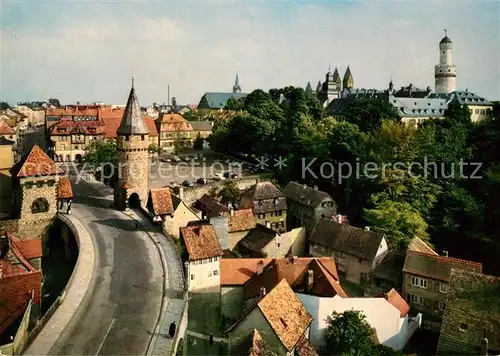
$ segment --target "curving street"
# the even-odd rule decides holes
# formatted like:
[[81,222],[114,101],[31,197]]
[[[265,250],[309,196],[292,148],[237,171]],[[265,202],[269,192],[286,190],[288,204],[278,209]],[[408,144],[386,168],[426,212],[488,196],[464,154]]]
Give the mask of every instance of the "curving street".
[[109,208],[109,202],[100,196],[84,182],[73,182],[73,189],[75,197],[72,207],[73,215],[78,218],[95,240],[97,256],[94,286],[90,293],[87,306],[81,309],[71,322],[69,326],[52,349],[50,354],[109,355],[114,354],[145,355],[152,337],[161,311],[161,302],[163,294],[163,274],[160,257],[155,245],[143,230],[136,231],[135,222],[120,212]]

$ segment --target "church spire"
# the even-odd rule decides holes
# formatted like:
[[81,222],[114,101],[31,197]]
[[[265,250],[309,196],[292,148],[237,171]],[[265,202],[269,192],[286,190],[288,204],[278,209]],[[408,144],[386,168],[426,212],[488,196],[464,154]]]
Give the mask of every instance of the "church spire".
[[344,75],[343,80],[343,88],[346,89],[352,89],[354,86],[354,82],[352,74],[349,66],[348,66]]
[[235,82],[233,88],[233,93],[241,93],[241,88],[239,82],[239,76],[240,75],[236,74]]
[[122,135],[143,135],[150,134],[146,124],[142,114],[141,109],[137,97],[135,93],[134,85],[134,81],[132,78],[132,86],[120,125],[117,131],[117,134]]

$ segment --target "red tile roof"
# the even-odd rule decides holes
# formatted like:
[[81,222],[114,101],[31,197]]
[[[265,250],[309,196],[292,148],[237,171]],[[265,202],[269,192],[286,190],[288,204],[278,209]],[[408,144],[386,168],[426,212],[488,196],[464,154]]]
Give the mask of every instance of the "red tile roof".
[[[120,108],[108,109],[110,108],[99,109],[99,116],[100,120],[104,123],[104,136],[109,139],[117,138],[117,131],[119,127],[124,113],[124,109]],[[149,116],[145,116],[144,119],[149,131],[149,136],[158,137],[158,133],[155,124],[154,120]]]
[[10,249],[17,259],[20,264],[11,264],[7,266],[8,262],[4,260],[0,261],[0,334],[14,322],[18,317],[22,315],[29,300],[33,295],[33,301],[36,305],[40,303],[41,280],[41,272],[36,270],[25,258],[15,244],[11,243]]
[[71,185],[70,179],[66,176],[61,176],[58,182],[57,189],[57,198],[60,199],[69,199],[73,198],[72,186]]
[[196,225],[194,226],[189,226],[180,228],[183,239],[189,256],[189,260],[191,261],[204,259],[212,257],[218,257],[224,255],[216,233],[212,225]]
[[159,118],[155,122],[160,128],[160,132],[167,132],[188,131],[194,131],[189,121],[183,118],[180,114],[162,113]]
[[149,136],[153,136],[154,137],[158,136],[158,134],[156,126],[154,121],[153,118],[149,117],[150,116],[145,116],[144,119],[148,128],[149,132]]
[[0,134],[3,135],[14,135],[15,133],[14,131],[4,120],[0,119]]
[[285,348],[291,352],[304,335],[306,331],[313,319],[286,281],[283,279],[267,294],[256,304],[259,308],[269,324],[276,334]]
[[29,153],[25,156],[17,163],[12,167],[11,172],[12,176],[19,177],[17,178],[26,177],[41,176],[62,174],[64,173],[55,163],[39,146],[35,144]]
[[[341,297],[347,297],[347,295],[340,285],[338,274],[334,259],[327,257],[323,258],[286,258],[274,259],[264,268],[262,273],[253,275],[245,284],[245,296],[247,299],[252,298],[260,294],[260,288],[263,287],[270,290],[284,278],[294,291],[325,297],[331,297],[338,295]],[[313,281],[312,285],[308,285],[308,279],[309,269],[313,274]],[[223,272],[221,267],[221,274]]]
[[85,116],[98,117],[98,106],[92,105],[76,105],[74,106],[69,106],[57,108],[46,108],[46,116]]
[[228,286],[231,285],[242,285],[246,283],[249,279],[257,273],[257,268],[259,261],[262,261],[262,266],[264,267],[268,265],[272,260],[271,258],[259,259],[261,258],[227,258],[229,259],[223,258],[220,262],[220,284]]
[[297,356],[318,356],[317,352],[306,337],[303,337],[299,342],[296,347],[296,352]]
[[75,121],[67,119],[63,119],[50,126],[49,131],[49,135],[54,136],[58,136],[75,134],[94,135],[103,135],[105,126],[103,122],[99,121]]
[[173,204],[170,190],[167,186],[163,188],[155,188],[150,190],[150,196],[152,212],[157,216],[165,215],[169,214],[173,214],[174,212]]
[[42,257],[43,254],[42,249],[42,239],[37,238],[29,240],[22,240],[11,232],[7,232],[7,235],[11,242],[17,249],[24,258],[29,259]]
[[229,226],[229,233],[233,232],[244,231],[249,230],[256,227],[257,221],[255,217],[251,208],[247,209],[235,210],[232,216],[229,217],[228,228]]
[[384,294],[384,298],[397,309],[400,311],[400,317],[404,317],[409,313],[410,307],[408,304],[400,294],[393,288],[388,292]]

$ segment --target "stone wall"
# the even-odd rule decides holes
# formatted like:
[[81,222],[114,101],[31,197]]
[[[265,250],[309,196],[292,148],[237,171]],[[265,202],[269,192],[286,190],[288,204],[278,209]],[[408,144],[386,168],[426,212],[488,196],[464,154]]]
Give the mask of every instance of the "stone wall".
[[[46,176],[44,177],[32,177],[20,179],[20,186],[15,187],[18,189],[16,196],[16,206],[19,218],[18,225],[18,236],[22,239],[34,239],[39,237],[51,223],[55,217],[57,212],[57,183],[60,176]],[[33,213],[32,210],[33,203],[40,198],[46,199],[48,206],[48,211],[39,213]]]
[[[188,187],[181,187],[177,190],[179,190],[178,196],[189,206],[204,195],[209,193],[215,186],[218,189],[222,189],[224,181],[217,181],[202,186]],[[258,176],[251,176],[243,178],[235,179],[233,180],[236,184],[240,190],[246,189],[258,182]]]
[[[118,176],[119,182],[115,190],[115,205],[118,208],[124,210],[126,207],[125,201],[130,198],[131,195],[135,193],[139,196],[141,206],[145,206],[147,202],[149,190],[148,184],[149,180],[148,176],[149,172],[149,155],[147,150],[149,145],[149,139],[148,135],[131,135],[127,141],[124,136],[118,136],[117,141],[119,166],[118,169]],[[121,192],[121,186],[125,183],[131,187]]]

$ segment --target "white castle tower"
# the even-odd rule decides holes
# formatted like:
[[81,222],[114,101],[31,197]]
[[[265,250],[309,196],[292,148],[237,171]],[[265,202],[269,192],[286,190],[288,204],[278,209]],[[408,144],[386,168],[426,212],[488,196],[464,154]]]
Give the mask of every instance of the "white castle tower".
[[453,44],[451,40],[447,35],[447,31],[445,29],[445,37],[440,41],[439,45],[440,57],[439,63],[435,67],[435,93],[450,93],[456,90],[456,66],[452,62],[452,52]]

